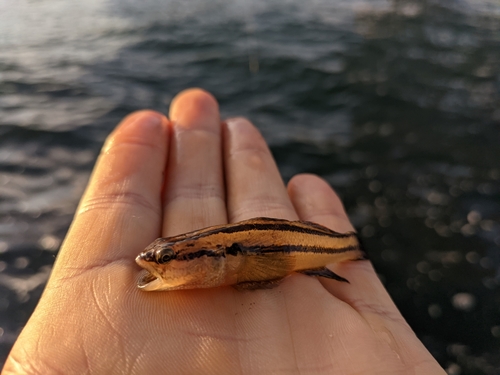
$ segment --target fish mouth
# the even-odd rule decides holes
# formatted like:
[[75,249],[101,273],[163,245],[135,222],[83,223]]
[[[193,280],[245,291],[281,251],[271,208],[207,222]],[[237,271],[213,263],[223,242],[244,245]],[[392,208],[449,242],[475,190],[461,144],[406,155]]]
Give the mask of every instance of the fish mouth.
[[162,283],[159,277],[156,276],[152,273],[147,270],[143,270],[140,274],[137,283],[138,288],[143,290],[146,291],[152,291],[159,290],[161,287]]
[[142,272],[140,273],[138,278],[137,283],[138,288],[147,291],[153,291],[161,289],[162,284],[163,284],[161,279],[159,275],[155,271],[153,267],[149,263],[149,262],[144,259],[143,253],[136,257],[136,262],[139,266],[143,268]]
[[144,291],[163,291],[170,290],[187,289],[191,286],[184,281],[186,280],[172,280],[174,279],[165,280],[159,272],[155,269],[154,265],[150,262],[144,259],[146,257],[141,253],[136,259],[136,263],[144,269],[141,271],[137,280],[137,287]]

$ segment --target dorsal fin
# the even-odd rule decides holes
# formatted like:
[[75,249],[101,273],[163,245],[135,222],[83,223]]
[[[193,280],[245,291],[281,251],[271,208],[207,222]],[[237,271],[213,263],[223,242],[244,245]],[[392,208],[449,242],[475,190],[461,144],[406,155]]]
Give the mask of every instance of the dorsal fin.
[[338,235],[341,233],[332,230],[324,226],[313,222],[307,221],[299,221],[299,223],[301,223],[307,226],[312,227],[325,233],[334,235]]

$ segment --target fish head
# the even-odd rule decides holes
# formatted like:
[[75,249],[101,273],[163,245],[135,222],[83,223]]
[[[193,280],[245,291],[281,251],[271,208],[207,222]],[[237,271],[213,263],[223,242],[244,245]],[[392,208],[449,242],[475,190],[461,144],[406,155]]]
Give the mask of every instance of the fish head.
[[152,243],[142,252],[136,257],[136,263],[144,269],[140,276],[137,284],[139,288],[145,291],[153,291],[187,289],[202,288],[218,286],[222,284],[224,280],[224,262],[225,258],[220,252],[193,246],[187,241],[172,241],[167,238],[159,238]]

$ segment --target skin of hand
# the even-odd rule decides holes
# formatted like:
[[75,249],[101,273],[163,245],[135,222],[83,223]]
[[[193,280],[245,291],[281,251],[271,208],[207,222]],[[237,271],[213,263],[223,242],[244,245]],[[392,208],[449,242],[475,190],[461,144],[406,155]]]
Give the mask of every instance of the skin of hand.
[[1,374],[388,374],[445,374],[402,317],[367,260],[328,266],[349,280],[350,284],[297,274],[288,277],[275,289],[240,292],[230,287],[166,292],[145,292],[136,288],[136,281],[140,270],[133,258],[158,236],[170,236],[208,226],[263,216],[314,221],[339,232],[353,230],[340,200],[326,182],[314,175],[297,175],[285,187],[266,143],[256,128],[242,117],[221,123],[217,101],[201,89],[190,89],[179,94],[172,102],[168,119],[155,111],[139,111],[125,118],[107,139],[38,306],[11,351]]

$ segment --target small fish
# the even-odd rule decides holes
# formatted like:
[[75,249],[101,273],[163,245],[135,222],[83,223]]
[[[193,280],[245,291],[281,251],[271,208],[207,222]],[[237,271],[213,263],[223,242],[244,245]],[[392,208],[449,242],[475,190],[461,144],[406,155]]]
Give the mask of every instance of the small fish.
[[214,226],[180,235],[166,238],[158,238],[136,257],[137,264],[145,269],[139,278],[138,287],[146,291],[170,290],[204,288],[231,285],[240,290],[249,289],[269,288],[277,285],[284,278],[292,273],[297,272],[312,276],[319,276],[345,282],[349,282],[325,267],[327,264],[346,261],[366,259],[366,254],[362,249],[355,232],[338,233],[318,224],[305,221],[292,221],[262,217],[225,225]]

